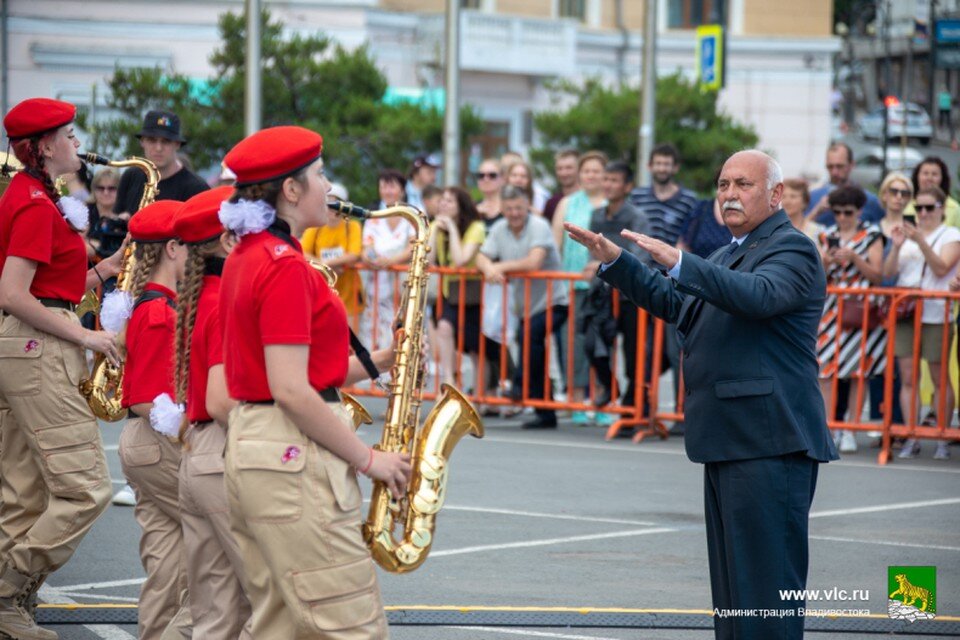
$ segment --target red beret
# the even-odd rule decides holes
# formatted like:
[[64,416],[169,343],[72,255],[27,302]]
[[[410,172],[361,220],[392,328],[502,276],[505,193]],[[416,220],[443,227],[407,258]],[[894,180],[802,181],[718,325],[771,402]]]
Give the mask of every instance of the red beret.
[[184,203],[172,200],[162,200],[153,203],[133,214],[128,227],[132,241],[141,243],[162,242],[177,238],[174,228],[174,218],[176,213]]
[[174,222],[174,230],[178,238],[185,243],[203,243],[219,236],[225,230],[218,216],[221,203],[230,197],[235,190],[229,186],[222,186],[210,190],[204,191],[192,197],[183,203],[176,214]]
[[237,175],[236,186],[241,187],[264,182],[287,176],[311,164],[321,155],[323,139],[320,135],[310,130],[296,126],[280,126],[262,130],[247,137],[232,148],[224,158],[224,165]]
[[72,104],[62,101],[45,98],[31,98],[21,102],[8,112],[3,121],[7,136],[12,140],[24,138],[49,132],[73,121],[76,114],[76,107]]

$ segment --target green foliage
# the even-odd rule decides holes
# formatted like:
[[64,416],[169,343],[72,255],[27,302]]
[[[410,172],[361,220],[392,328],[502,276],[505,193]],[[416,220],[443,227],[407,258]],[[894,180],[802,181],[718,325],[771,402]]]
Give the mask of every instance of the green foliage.
[[[636,161],[640,92],[637,87],[610,87],[595,79],[589,79],[581,87],[568,82],[557,83],[552,87],[555,104],[570,106],[535,114],[534,121],[543,145],[530,153],[542,176],[552,173],[553,155],[560,148],[571,147],[583,151],[596,149],[604,152],[613,159],[624,159],[632,163]],[[682,184],[704,194],[711,191],[715,172],[726,158],[737,150],[755,146],[758,140],[754,131],[718,110],[716,93],[702,91],[692,82],[677,74],[657,79],[655,142],[671,142],[678,148],[683,159],[679,179]]]
[[[385,105],[382,100],[388,85],[365,46],[350,52],[323,35],[285,34],[281,22],[271,20],[268,12],[262,12],[263,127],[296,124],[320,132],[324,138],[324,155],[328,173],[348,187],[353,200],[366,204],[377,199],[376,175],[381,168],[392,167],[405,171],[415,155],[436,150],[442,146],[442,112],[411,104]],[[120,117],[99,127],[95,134],[105,149],[126,155],[143,154],[134,135],[140,126],[144,112],[151,108],[166,108],[180,115],[189,144],[186,150],[197,167],[216,166],[223,156],[244,134],[244,116],[246,15],[226,13],[219,18],[221,44],[209,59],[216,75],[204,84],[156,69],[116,70],[109,83],[111,91],[109,107],[119,112]],[[482,129],[481,119],[468,108],[461,111],[463,140]]]

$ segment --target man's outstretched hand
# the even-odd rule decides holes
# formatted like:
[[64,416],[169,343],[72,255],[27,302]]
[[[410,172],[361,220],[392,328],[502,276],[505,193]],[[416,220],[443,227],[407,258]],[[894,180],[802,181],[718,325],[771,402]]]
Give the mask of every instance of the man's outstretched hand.
[[570,238],[586,247],[590,253],[592,258],[603,263],[610,263],[617,259],[620,255],[622,249],[612,242],[600,234],[594,233],[571,223],[564,223],[564,228],[568,233]]
[[680,260],[680,250],[659,240],[646,235],[627,230],[622,230],[621,235],[637,244],[641,249],[650,254],[654,261],[668,269],[672,269]]

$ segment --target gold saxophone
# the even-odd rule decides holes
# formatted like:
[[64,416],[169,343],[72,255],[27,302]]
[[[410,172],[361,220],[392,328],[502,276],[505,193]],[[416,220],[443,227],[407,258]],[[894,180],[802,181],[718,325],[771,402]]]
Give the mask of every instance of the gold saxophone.
[[413,242],[413,254],[398,313],[402,323],[398,331],[386,419],[378,450],[411,454],[413,474],[404,496],[398,501],[393,501],[386,484],[375,480],[367,519],[363,526],[364,537],[374,559],[383,569],[395,573],[405,573],[415,570],[425,561],[432,545],[436,517],[445,499],[449,468],[448,461],[456,444],[467,434],[481,439],[484,434],[483,424],[474,407],[456,388],[443,383],[440,398],[431,410],[422,426],[418,428],[422,391],[423,366],[421,345],[427,293],[428,222],[425,214],[408,205],[399,205],[376,211],[368,211],[348,202],[334,202],[327,206],[343,215],[365,219],[375,219],[400,216],[412,224],[417,234]]
[[[91,376],[80,383],[79,387],[95,416],[107,422],[117,422],[128,414],[122,406],[123,365],[115,366],[101,353],[96,353]],[[138,210],[152,203],[156,197],[160,175],[155,165],[145,158],[133,157],[120,161],[112,161],[93,152],[80,155],[87,162],[119,168],[128,167],[137,167],[145,173],[147,179]],[[130,277],[135,267],[134,243],[129,243],[124,253],[122,267],[117,279],[117,290],[127,291]],[[77,314],[81,317],[88,312],[99,313],[99,303],[95,291],[88,291],[77,308]]]

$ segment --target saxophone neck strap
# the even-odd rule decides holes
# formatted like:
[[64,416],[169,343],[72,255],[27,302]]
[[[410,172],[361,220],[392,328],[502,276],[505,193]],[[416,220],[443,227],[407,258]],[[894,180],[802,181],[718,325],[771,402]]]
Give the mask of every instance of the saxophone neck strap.
[[357,357],[372,381],[378,382],[380,377],[380,373],[372,359],[369,351],[350,327],[350,344]]
[[133,309],[136,310],[141,305],[150,301],[162,298],[166,298],[166,303],[171,309],[176,310],[176,304],[174,300],[160,291],[150,290],[142,293],[135,302]]

